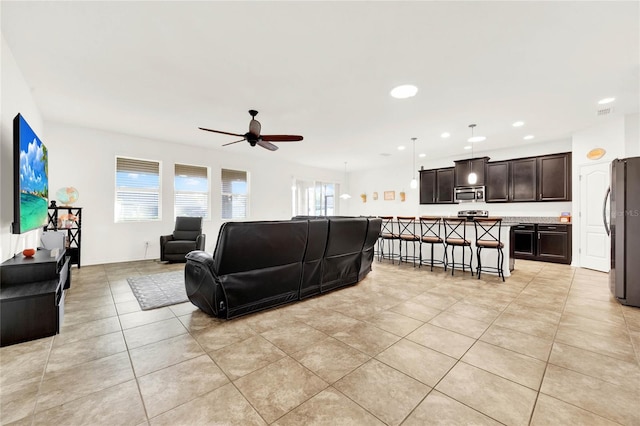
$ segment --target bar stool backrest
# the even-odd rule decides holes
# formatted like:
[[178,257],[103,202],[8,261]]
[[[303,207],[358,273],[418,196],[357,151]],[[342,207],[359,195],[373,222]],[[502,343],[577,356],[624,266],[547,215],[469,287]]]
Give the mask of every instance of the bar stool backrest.
[[501,243],[501,226],[502,218],[476,218],[474,222],[476,234],[476,241],[493,242]]
[[416,218],[408,216],[398,216],[397,218],[399,233],[399,237],[401,238],[405,237],[418,238],[418,234],[416,234]]
[[442,218],[435,216],[422,216],[418,219],[420,220],[421,236],[423,240],[436,239],[441,239],[441,228]]
[[469,243],[466,237],[466,224],[467,220],[463,218],[443,218],[444,225],[445,229],[445,242],[449,242],[451,240],[460,240],[464,242]]
[[398,233],[394,233],[394,216],[380,216],[381,220],[382,220],[380,237],[387,239],[398,238]]

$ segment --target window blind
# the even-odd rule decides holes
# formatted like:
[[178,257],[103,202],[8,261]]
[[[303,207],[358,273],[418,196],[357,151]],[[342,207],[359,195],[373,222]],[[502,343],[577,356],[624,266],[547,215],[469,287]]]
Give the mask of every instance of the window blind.
[[115,212],[115,222],[155,220],[159,219],[160,205],[160,162],[120,157],[116,157],[116,166],[115,183],[116,189]]
[[247,203],[248,195],[247,172],[234,170],[222,169],[221,173],[222,219],[242,219],[247,217]]
[[174,212],[175,216],[185,216],[209,218],[210,205],[209,200],[210,193],[209,188],[208,170],[207,167],[177,164],[175,164],[174,189]]

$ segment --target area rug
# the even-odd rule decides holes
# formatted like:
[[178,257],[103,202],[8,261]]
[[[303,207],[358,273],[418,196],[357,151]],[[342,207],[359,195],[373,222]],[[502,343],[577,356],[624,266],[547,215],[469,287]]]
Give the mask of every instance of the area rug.
[[180,303],[188,301],[185,288],[184,277],[184,271],[174,271],[150,275],[126,278],[142,310],[148,310]]

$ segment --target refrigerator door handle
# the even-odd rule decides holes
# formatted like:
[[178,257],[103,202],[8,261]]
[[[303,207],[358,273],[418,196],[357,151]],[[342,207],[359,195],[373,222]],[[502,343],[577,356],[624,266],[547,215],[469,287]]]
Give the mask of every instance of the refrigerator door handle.
[[603,203],[603,222],[607,235],[610,236],[611,234],[609,224],[607,223],[606,210],[607,200],[610,196],[611,188],[609,187],[606,192],[605,195]]

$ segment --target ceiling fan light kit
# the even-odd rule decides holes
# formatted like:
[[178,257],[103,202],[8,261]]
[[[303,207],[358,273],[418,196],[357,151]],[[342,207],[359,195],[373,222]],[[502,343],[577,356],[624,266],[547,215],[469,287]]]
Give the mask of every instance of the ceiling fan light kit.
[[249,124],[249,131],[244,134],[233,133],[199,127],[201,130],[238,137],[242,137],[242,139],[221,145],[226,146],[241,142],[246,140],[251,146],[260,146],[268,150],[273,151],[277,150],[279,147],[270,142],[295,142],[303,140],[303,136],[295,135],[261,135],[261,123],[254,118],[258,113],[258,111],[253,109],[248,111],[252,118]]

